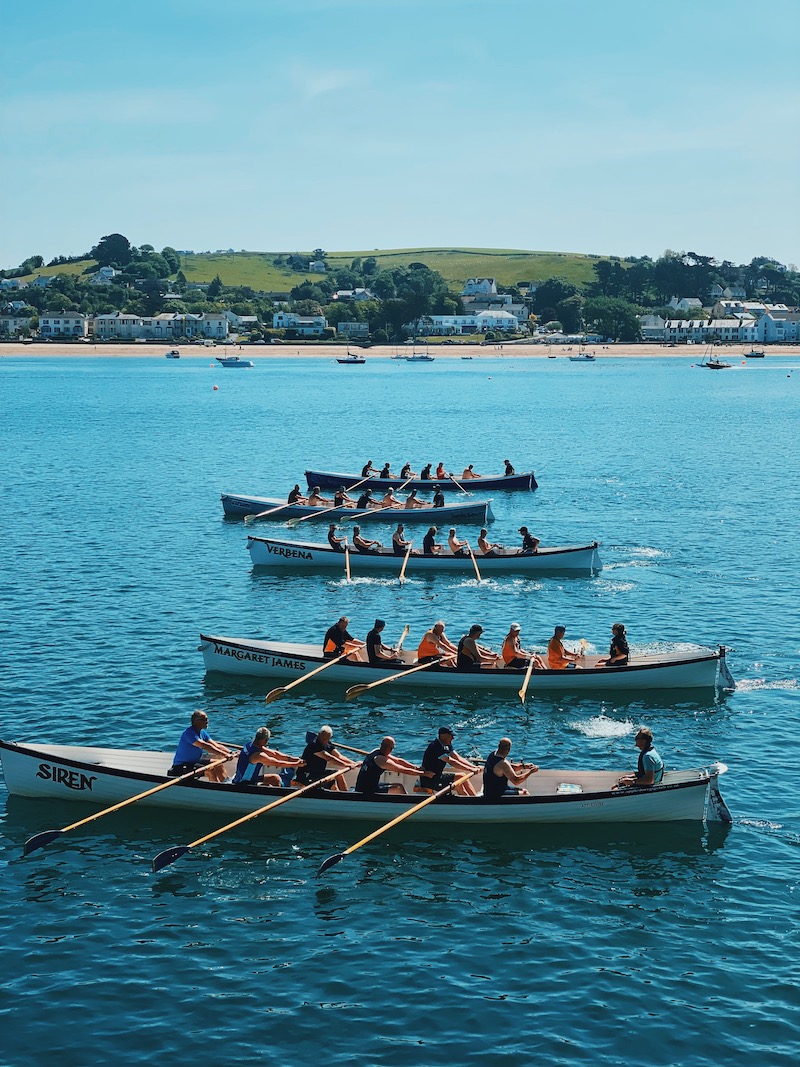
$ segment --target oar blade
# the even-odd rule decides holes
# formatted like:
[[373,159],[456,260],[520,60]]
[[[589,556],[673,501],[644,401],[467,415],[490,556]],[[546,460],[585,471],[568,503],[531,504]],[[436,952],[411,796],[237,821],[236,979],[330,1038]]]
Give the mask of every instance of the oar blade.
[[368,690],[370,686],[366,684],[358,684],[346,690],[345,695],[345,699],[349,701],[356,698]]
[[171,864],[184,855],[189,851],[189,846],[177,846],[165,850],[160,853],[153,859],[152,866],[153,872],[156,873]]
[[265,697],[265,703],[269,704],[275,701],[281,697],[286,693],[286,687],[277,687],[269,692]]
[[328,870],[342,861],[345,857],[345,853],[339,853],[329,857],[325,860],[323,862],[318,869],[317,874],[318,876],[324,873]]
[[44,831],[28,839],[24,845],[24,855],[28,855],[37,850],[45,846],[63,834],[63,831],[59,829]]

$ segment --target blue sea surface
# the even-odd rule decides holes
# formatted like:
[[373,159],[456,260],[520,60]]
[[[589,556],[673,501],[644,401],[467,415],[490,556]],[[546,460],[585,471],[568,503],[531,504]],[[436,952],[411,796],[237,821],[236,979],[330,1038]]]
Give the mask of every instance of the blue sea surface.
[[[391,732],[404,756],[416,760],[441,723],[454,726],[458,751],[485,754],[507,733],[516,753],[556,767],[632,767],[636,727],[650,725],[668,768],[728,764],[720,786],[733,815],[733,827],[681,825],[509,829],[489,835],[404,824],[316,878],[320,861],[360,838],[362,828],[344,823],[321,827],[265,816],[192,852],[156,876],[149,865],[156,852],[209,834],[224,818],[133,807],[68,835],[24,859],[21,846],[33,833],[80,819],[90,807],[0,796],[3,958],[0,980],[0,1063],[9,1067],[248,1061],[382,1067],[452,1064],[663,1065],[795,1065],[800,1061],[798,699],[800,668],[797,549],[800,538],[799,358],[775,358],[710,375],[685,357],[639,360],[601,356],[594,364],[501,357],[416,365],[377,359],[349,368],[327,359],[257,359],[254,370],[224,370],[209,359],[55,357],[0,358],[0,455],[3,477],[0,583],[0,734],[4,739],[172,750],[193,709],[206,709],[214,736],[241,744],[265,721],[281,749],[298,752],[308,729],[330,721],[341,742],[367,748]],[[604,569],[596,577],[489,580],[416,575],[410,561],[407,581],[272,573],[250,567],[245,525],[222,518],[220,491],[283,496],[308,467],[358,471],[368,458],[498,472],[507,455],[519,470],[536,469],[536,493],[494,494],[491,539],[514,544],[524,523],[548,544],[600,540]],[[454,639],[476,620],[496,648],[513,620],[521,623],[523,644],[543,647],[558,622],[601,654],[614,621],[624,621],[632,645],[652,649],[727,644],[736,691],[640,693],[617,699],[532,692],[526,709],[515,699],[405,692],[387,686],[348,704],[337,686],[302,687],[267,707],[262,699],[275,682],[204,674],[199,632],[316,641],[342,613],[360,637],[381,617],[391,640],[409,624],[408,648],[440,617]],[[321,539],[326,527],[305,522],[288,536]],[[286,531],[283,523],[264,523],[257,532]]]

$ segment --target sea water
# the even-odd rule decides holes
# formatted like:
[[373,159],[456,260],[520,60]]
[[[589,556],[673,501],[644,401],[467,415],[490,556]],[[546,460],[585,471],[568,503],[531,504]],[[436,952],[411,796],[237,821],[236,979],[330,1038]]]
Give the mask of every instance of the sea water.
[[[630,768],[637,727],[650,725],[668,768],[727,763],[721,787],[735,820],[729,830],[688,825],[507,830],[488,835],[405,824],[316,878],[319,862],[361,837],[361,828],[343,823],[318,827],[263,817],[152,874],[153,855],[211,832],[225,817],[130,808],[21,858],[26,837],[73,821],[91,809],[2,796],[3,967],[0,982],[0,1063],[13,1065],[267,1060],[295,1065],[584,1064],[795,1064],[800,1056],[798,973],[798,765],[796,739],[800,640],[797,572],[799,359],[773,358],[711,374],[685,357],[641,360],[602,356],[593,364],[505,358],[339,366],[331,360],[260,359],[253,370],[223,370],[206,355],[183,359],[0,358],[2,504],[0,736],[6,739],[172,750],[193,709],[208,711],[213,736],[241,744],[265,721],[280,748],[298,753],[307,731],[329,721],[340,741],[367,749],[391,732],[401,754],[415,761],[440,724],[454,727],[459,752],[485,756],[508,733],[518,754],[546,766]],[[538,492],[494,495],[491,539],[516,545],[523,523],[547,544],[600,541],[604,570],[594,577],[497,578],[415,575],[412,556],[406,581],[273,573],[251,568],[244,524],[222,519],[220,491],[283,497],[307,467],[358,472],[367,459],[498,473],[505,458],[537,473]],[[381,616],[390,642],[409,624],[408,648],[439,618],[453,640],[480,621],[485,643],[498,647],[512,620],[521,623],[523,645],[543,648],[557,623],[567,626],[566,645],[606,652],[612,622],[624,621],[632,646],[654,650],[726,643],[736,691],[637,693],[622,697],[530,693],[527,708],[511,697],[407,693],[389,686],[348,704],[340,686],[301,687],[269,707],[262,700],[274,682],[204,674],[199,633],[314,641],[343,613],[359,637]],[[289,537],[323,540],[326,527],[304,522]],[[252,532],[285,534],[285,524],[269,522]],[[392,527],[369,526],[387,544]]]

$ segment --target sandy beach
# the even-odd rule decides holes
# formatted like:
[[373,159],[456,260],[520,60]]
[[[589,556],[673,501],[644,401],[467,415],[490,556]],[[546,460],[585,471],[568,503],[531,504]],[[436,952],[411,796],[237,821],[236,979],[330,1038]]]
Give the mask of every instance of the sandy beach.
[[[106,358],[147,357],[164,359],[170,342],[109,344],[42,342],[0,342],[0,357],[99,357]],[[189,344],[177,347],[182,357],[214,360],[215,356],[236,355],[255,360],[296,358],[335,359],[346,355],[347,345],[285,343],[278,345],[227,344],[211,347]],[[429,345],[429,354],[438,359],[487,358],[566,358],[579,352],[579,346],[535,344],[493,343],[484,345],[451,343]],[[599,358],[651,358],[680,357],[699,363],[708,349],[705,345],[627,344],[617,343],[606,345],[587,345],[585,350]],[[410,354],[411,346],[395,345],[376,346],[364,350],[351,345],[351,350],[370,359],[387,359],[400,354]],[[742,360],[750,345],[733,344],[715,346],[713,352],[722,359],[732,363]],[[800,352],[799,345],[757,345],[768,356],[797,356]]]

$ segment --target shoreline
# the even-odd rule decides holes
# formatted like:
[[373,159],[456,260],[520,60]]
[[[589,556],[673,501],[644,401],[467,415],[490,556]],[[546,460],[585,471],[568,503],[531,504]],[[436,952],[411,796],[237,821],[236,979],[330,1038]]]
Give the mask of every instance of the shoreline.
[[[50,342],[0,342],[0,357],[117,358],[143,357],[165,359],[169,342],[117,344],[60,343]],[[239,355],[252,360],[299,358],[328,359],[332,361],[346,355],[347,345],[284,344],[276,345],[226,344],[209,348],[197,345],[177,346],[182,358],[213,359],[217,356]],[[498,342],[485,345],[459,343],[429,346],[429,353],[436,359],[460,359],[466,356],[477,359],[545,359],[552,357],[563,359],[579,353],[580,346],[533,344],[505,344]],[[677,357],[699,362],[709,351],[706,345],[674,346],[657,343],[627,344],[616,343],[607,345],[586,345],[584,351],[595,354],[598,361],[604,358],[658,358]],[[721,359],[734,364],[754,361],[745,359],[745,344],[715,345],[711,351]],[[404,345],[376,345],[366,349],[352,347],[367,359],[387,360],[404,351]],[[800,345],[775,345],[760,346],[767,356],[800,356]]]

